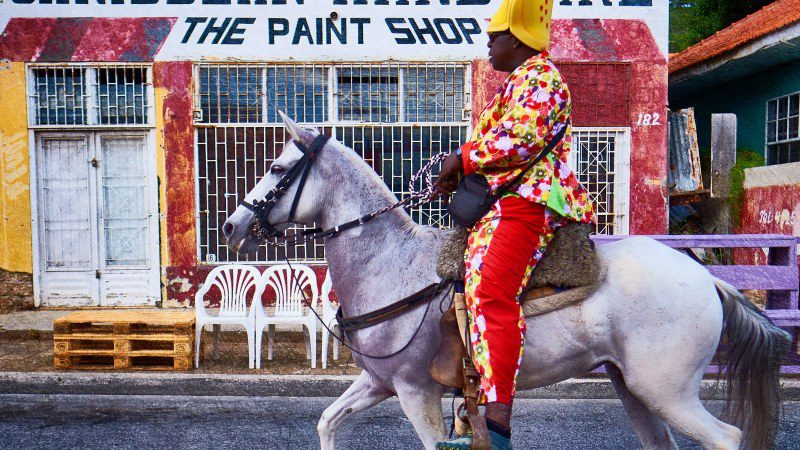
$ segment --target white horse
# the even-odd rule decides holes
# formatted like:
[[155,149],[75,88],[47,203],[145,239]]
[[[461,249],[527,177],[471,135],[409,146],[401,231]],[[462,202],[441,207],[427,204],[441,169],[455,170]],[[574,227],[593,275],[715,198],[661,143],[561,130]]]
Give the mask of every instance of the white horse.
[[[764,448],[771,445],[780,408],[777,366],[790,341],[788,334],[774,326],[735,289],[710,275],[706,269],[685,255],[646,237],[635,237],[598,247],[607,270],[607,276],[594,294],[581,303],[528,320],[523,362],[518,380],[518,390],[541,387],[574,377],[604,365],[644,448],[676,448],[670,427],[700,442],[705,449],[738,449],[743,442],[750,448]],[[386,360],[353,355],[363,372],[341,397],[325,410],[317,426],[322,449],[334,449],[334,433],[344,419],[395,395],[427,450],[445,437],[441,400],[443,387],[431,380],[426,369],[439,342],[439,299],[434,302],[417,335],[413,335],[426,311],[421,306],[400,317],[348,334],[352,347],[373,356],[389,354],[414,339],[404,351]],[[400,208],[325,241],[326,254],[335,289],[345,316],[364,314],[402,299],[439,280],[435,270],[438,252],[449,232],[415,224]],[[388,205],[397,200],[377,174],[355,152],[331,138],[320,152],[299,200],[295,222],[332,227]],[[738,427],[720,421],[706,410],[698,398],[701,380],[717,348],[724,327],[728,337],[727,380],[731,389],[731,419]],[[293,138],[273,163],[269,172],[243,200],[260,200],[303,155],[294,142],[301,141],[308,147],[319,132],[302,128],[284,116],[286,128]],[[241,205],[228,219],[222,229],[231,250],[248,253],[256,250],[259,240],[252,232],[254,213]],[[297,187],[295,182],[268,216],[270,224],[285,223]]]

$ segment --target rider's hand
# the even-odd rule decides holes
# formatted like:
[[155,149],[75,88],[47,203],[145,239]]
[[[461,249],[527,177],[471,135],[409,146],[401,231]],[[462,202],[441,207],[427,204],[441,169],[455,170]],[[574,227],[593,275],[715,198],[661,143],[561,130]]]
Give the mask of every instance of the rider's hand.
[[434,191],[430,200],[434,200],[443,195],[446,196],[452,193],[456,188],[459,174],[463,172],[462,160],[454,151],[444,160],[441,170],[434,185]]

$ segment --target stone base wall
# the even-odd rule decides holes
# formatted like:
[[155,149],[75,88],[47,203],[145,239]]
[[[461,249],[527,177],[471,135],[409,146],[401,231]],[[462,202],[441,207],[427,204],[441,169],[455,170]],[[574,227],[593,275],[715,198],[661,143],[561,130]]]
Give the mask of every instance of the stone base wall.
[[0,269],[0,313],[13,311],[34,309],[33,284],[33,279],[32,274],[23,272],[12,272]]

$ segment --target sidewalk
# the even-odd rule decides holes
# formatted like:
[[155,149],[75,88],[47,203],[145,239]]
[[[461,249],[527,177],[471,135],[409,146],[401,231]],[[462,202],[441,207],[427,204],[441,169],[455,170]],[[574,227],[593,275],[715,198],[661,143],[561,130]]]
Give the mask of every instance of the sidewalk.
[[[306,357],[302,335],[297,332],[278,332],[275,341],[275,359],[269,362],[264,354],[261,370],[248,369],[246,340],[244,332],[224,328],[220,340],[220,354],[218,360],[213,357],[211,332],[204,334],[205,357],[199,368],[186,372],[57,372],[53,365],[52,323],[54,319],[73,311],[67,310],[37,310],[0,315],[0,394],[75,394],[122,395],[246,396],[333,397],[341,395],[361,371],[350,358],[349,349],[342,348],[339,361],[328,361],[328,369],[322,369],[318,358],[318,368],[311,369]],[[560,399],[616,399],[616,394],[610,382],[602,377],[569,380],[545,388],[517,392],[519,398]],[[726,388],[712,380],[704,380],[701,394],[703,399],[724,399]],[[800,400],[800,378],[782,379],[784,400]]]
[[[161,373],[35,372],[0,372],[0,394],[60,394],[194,396],[317,397],[339,397],[355,379],[356,375],[269,375]],[[604,379],[573,379],[540,389],[517,391],[517,398],[548,399],[614,399],[618,398],[610,382]],[[725,400],[726,392],[724,385],[718,385],[712,380],[704,380],[701,391],[701,399]],[[800,380],[782,380],[783,400],[795,401],[800,400]]]

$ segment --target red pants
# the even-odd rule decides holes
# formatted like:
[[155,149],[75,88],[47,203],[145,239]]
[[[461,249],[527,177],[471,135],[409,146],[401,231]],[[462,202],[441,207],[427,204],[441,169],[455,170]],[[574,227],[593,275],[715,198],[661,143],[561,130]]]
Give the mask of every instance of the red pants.
[[525,330],[525,321],[518,298],[527,283],[533,268],[540,259],[546,245],[552,236],[553,229],[548,212],[544,206],[515,196],[507,196],[496,202],[491,211],[471,229],[466,256],[465,293],[470,319],[473,360],[482,378],[483,401],[510,404],[515,391],[515,384],[521,361]]

